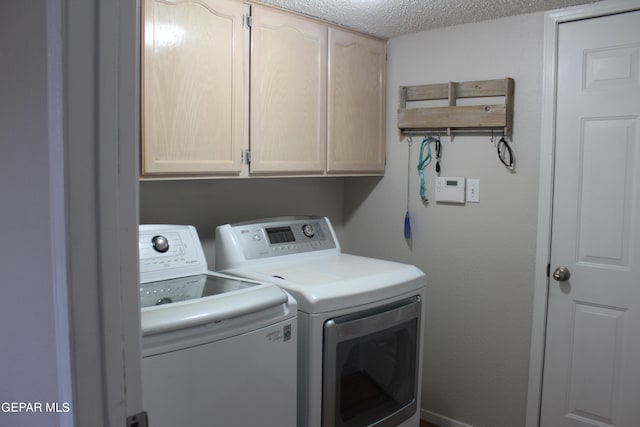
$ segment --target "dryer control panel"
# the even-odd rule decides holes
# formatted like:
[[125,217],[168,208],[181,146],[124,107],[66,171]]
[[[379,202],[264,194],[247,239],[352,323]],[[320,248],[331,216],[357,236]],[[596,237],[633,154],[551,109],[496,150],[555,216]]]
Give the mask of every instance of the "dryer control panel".
[[[328,219],[323,217],[285,217],[226,225],[218,227],[216,231],[216,245],[226,239],[233,242],[235,249],[241,252],[245,260],[249,260],[327,250],[334,250],[339,249],[335,235]],[[229,251],[228,244],[225,251]]]

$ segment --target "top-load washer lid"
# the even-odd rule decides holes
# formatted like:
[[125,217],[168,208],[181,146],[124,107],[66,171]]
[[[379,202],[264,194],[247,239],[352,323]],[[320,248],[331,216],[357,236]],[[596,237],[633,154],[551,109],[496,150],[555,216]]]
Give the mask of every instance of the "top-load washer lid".
[[188,225],[139,225],[139,236],[141,324],[143,336],[172,331],[235,318],[285,304],[289,304],[289,296],[281,289],[271,282],[262,282],[240,279],[209,271],[203,249],[195,228]]
[[172,331],[232,319],[288,303],[288,295],[275,284],[245,280],[212,272],[206,274],[146,283],[140,286],[141,314],[141,327],[143,336]]
[[272,280],[293,295],[298,303],[298,310],[309,313],[321,313],[366,304],[422,289],[425,285],[425,275],[415,266],[342,253],[334,231],[328,218],[318,217],[285,217],[219,226],[216,230],[216,269],[230,274],[260,280]]

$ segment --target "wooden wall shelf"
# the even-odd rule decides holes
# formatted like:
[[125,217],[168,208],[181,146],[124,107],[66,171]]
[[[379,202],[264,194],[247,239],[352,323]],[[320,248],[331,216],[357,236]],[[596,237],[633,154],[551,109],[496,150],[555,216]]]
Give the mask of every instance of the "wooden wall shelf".
[[[401,86],[398,114],[398,126],[401,136],[434,134],[438,133],[457,134],[478,134],[492,132],[510,137],[512,132],[513,112],[514,82],[512,78],[491,80],[459,82],[413,86]],[[504,97],[504,103],[498,104],[465,105],[461,106],[456,105],[456,100],[464,98],[483,98],[485,97]],[[437,100],[448,100],[448,106],[439,107],[407,108],[407,102],[426,101],[435,101]]]

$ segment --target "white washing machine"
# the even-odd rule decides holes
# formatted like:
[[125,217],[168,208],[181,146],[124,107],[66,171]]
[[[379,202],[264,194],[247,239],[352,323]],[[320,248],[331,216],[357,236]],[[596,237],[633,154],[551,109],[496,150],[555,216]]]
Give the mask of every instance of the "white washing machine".
[[270,283],[240,279],[209,271],[201,244],[194,227],[175,225],[140,225],[139,231],[141,324],[142,334],[142,370],[143,402],[151,426],[158,427],[195,426],[236,427],[259,426],[280,427],[296,425],[297,308],[295,300],[280,288]]
[[285,217],[219,226],[216,231],[216,268],[229,274],[256,280],[270,280],[288,291],[298,302],[299,339],[298,346],[298,427],[344,427],[367,426],[390,427],[418,427],[419,415],[425,275],[414,266],[342,253],[330,221],[324,217]]

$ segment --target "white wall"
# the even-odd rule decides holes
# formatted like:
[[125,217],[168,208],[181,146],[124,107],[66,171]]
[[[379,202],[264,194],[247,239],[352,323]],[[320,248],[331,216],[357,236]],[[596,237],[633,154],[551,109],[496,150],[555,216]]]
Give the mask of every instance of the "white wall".
[[140,182],[140,223],[149,223],[190,224],[195,226],[203,243],[209,267],[214,268],[215,254],[214,239],[216,226],[229,223],[276,216],[297,215],[316,215],[329,216],[340,239],[342,236],[344,191],[342,178],[320,177],[322,178],[283,178],[227,179],[171,181],[152,181]]
[[[42,403],[44,412],[44,402],[58,402],[62,405],[58,383],[64,381],[63,372],[59,372],[56,337],[56,315],[54,307],[53,256],[52,233],[50,201],[50,161],[47,100],[47,36],[46,1],[26,2],[19,0],[2,1],[0,16],[0,140],[0,266],[2,298],[0,302],[0,336],[2,340],[0,354],[0,403],[7,402]],[[54,413],[16,413],[1,411],[0,425],[16,427],[61,425],[59,415]]]
[[[345,225],[343,246],[354,253],[397,260],[417,265],[427,274],[427,306],[422,394],[422,409],[474,426],[511,427],[524,425],[527,385],[535,257],[541,98],[543,14],[537,13],[492,21],[440,29],[394,38],[388,44],[387,103],[387,171],[383,180],[358,179],[345,181]],[[515,101],[513,147],[516,160],[515,174],[502,166],[488,137],[443,137],[442,175],[480,178],[480,203],[461,206],[422,204],[418,192],[417,159],[421,138],[414,137],[411,177],[411,213],[414,239],[407,243],[403,236],[403,220],[406,209],[407,143],[398,141],[397,125],[398,86],[500,78],[515,78]],[[427,168],[427,194],[433,199],[434,163]]]

